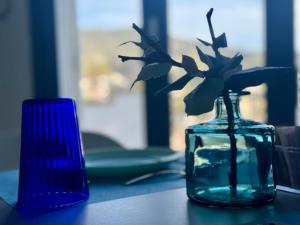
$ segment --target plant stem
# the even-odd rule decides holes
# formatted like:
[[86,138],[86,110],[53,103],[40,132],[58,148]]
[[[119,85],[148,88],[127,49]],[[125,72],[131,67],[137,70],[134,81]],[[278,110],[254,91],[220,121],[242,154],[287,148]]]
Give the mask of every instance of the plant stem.
[[220,55],[220,54],[217,47],[216,48],[215,42],[216,40],[213,27],[212,25],[211,18],[213,12],[213,8],[211,8],[207,14],[208,15],[206,15],[209,28],[212,40],[212,48],[216,56],[216,57]]
[[211,17],[213,12],[213,8],[211,8],[206,15],[209,27],[210,33],[211,34],[212,42],[216,41],[215,40],[215,36],[211,20]]
[[230,164],[231,166],[230,171],[228,174],[229,181],[231,194],[233,196],[235,196],[237,191],[237,161],[236,163],[237,155],[237,147],[236,143],[237,143],[234,133],[234,116],[233,111],[232,102],[230,98],[228,90],[223,91],[223,97],[227,112],[228,129],[227,130],[230,141]]

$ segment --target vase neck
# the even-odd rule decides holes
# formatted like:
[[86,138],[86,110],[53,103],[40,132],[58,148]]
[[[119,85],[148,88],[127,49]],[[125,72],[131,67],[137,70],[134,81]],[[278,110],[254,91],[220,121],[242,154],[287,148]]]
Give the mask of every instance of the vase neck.
[[[215,104],[216,108],[216,118],[219,119],[227,119],[228,116],[226,108],[223,97],[221,96],[219,97],[218,97]],[[233,115],[234,119],[239,119],[240,117],[239,99],[239,95],[235,93],[230,93],[229,97],[231,102],[231,106],[233,111]]]

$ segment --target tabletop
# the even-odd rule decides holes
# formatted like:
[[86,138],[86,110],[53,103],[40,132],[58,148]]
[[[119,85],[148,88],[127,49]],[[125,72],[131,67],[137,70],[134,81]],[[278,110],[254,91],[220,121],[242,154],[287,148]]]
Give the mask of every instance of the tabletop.
[[66,225],[100,225],[114,225],[118,224],[127,225],[194,225],[198,224],[211,225],[231,225],[240,224],[244,225],[267,224],[274,223],[279,224],[300,225],[300,195],[291,194],[279,191],[277,198],[273,203],[263,206],[254,208],[238,209],[210,208],[202,206],[192,202],[186,197],[185,188],[178,189],[109,201],[84,205],[79,205],[51,212],[43,213],[28,214],[21,213],[3,203],[0,204],[1,209],[0,216],[0,225],[45,225],[49,224]]
[[[185,180],[183,176],[178,174],[165,174],[160,176],[155,176],[132,185],[125,185],[125,182],[135,177],[118,177],[114,178],[94,177],[89,177],[88,179],[90,196],[86,204],[102,202],[122,198],[140,195],[162,191],[185,187]],[[19,174],[18,170],[12,170],[8,171],[4,171],[0,172],[0,196],[4,201],[10,205],[15,205],[17,201],[18,187],[18,180]],[[168,169],[172,169],[180,171],[184,169],[184,164],[181,160],[175,162],[168,166]]]

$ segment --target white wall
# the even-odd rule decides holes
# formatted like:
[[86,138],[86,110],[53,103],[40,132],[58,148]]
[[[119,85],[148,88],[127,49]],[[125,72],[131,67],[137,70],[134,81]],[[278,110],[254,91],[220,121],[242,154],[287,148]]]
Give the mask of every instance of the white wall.
[[[0,19],[0,156],[0,169],[11,168],[18,166],[19,146],[21,111],[21,103],[24,99],[32,97],[31,57],[30,46],[30,36],[29,15],[27,3],[27,0],[10,0],[11,4],[11,8],[8,15],[5,17]],[[3,9],[5,1],[0,1],[0,8]]]
[[[18,167],[19,159],[20,137],[21,115],[21,105],[23,100],[29,98],[33,98],[33,88],[31,44],[31,39],[30,35],[31,31],[30,23],[29,0],[9,0],[11,3],[11,7],[7,16],[0,20],[0,155],[0,170],[14,168]],[[55,0],[55,19],[57,52],[58,72],[59,94],[62,97],[72,97],[79,101],[79,91],[78,86],[79,74],[78,41],[77,36],[75,0],[62,0],[64,1]],[[0,0],[0,19],[2,10],[6,7],[5,2]]]

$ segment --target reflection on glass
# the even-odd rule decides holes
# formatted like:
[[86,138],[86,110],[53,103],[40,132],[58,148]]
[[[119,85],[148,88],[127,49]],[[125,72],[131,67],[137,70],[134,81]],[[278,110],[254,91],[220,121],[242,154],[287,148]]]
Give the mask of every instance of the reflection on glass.
[[235,155],[232,145],[230,133],[228,131],[228,117],[224,102],[223,97],[219,97],[216,102],[216,118],[210,121],[191,126],[186,131],[186,149],[187,195],[193,200],[207,205],[231,207],[240,207],[263,204],[267,202],[272,201],[275,197],[275,188],[272,169],[272,156],[274,148],[274,127],[249,120],[245,120],[240,117],[239,104],[239,96],[235,94],[230,95],[232,104],[234,119],[234,132],[233,137],[236,141],[236,150]]

